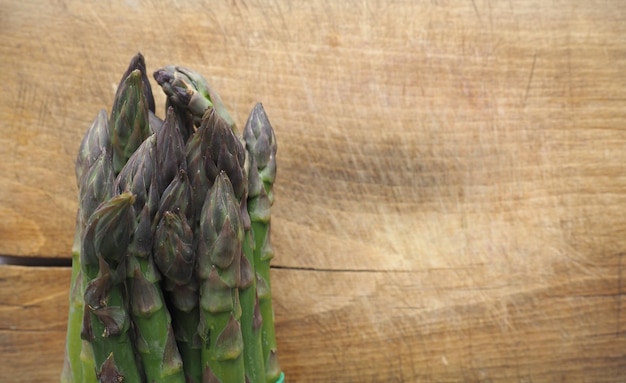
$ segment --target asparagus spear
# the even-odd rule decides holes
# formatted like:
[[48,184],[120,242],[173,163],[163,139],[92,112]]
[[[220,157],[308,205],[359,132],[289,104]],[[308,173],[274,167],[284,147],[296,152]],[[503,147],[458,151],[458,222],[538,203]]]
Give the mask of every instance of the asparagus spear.
[[193,233],[183,214],[166,211],[163,215],[156,229],[154,247],[154,255],[160,270],[164,270],[165,281],[163,285],[169,296],[168,304],[175,326],[174,331],[176,341],[183,363],[184,372],[188,382],[200,382],[202,376],[200,342],[197,332],[197,328],[199,321],[199,316],[194,314],[197,312],[197,293],[188,287],[190,282],[192,282],[190,274],[193,270],[193,259],[195,254],[193,248]]
[[[116,137],[115,132],[120,132],[124,130],[108,126],[106,112],[101,111],[82,141],[76,164],[76,176],[81,202],[81,208],[77,215],[77,225],[73,250],[71,289],[71,300],[67,339],[68,355],[73,372],[72,376],[63,379],[79,381],[83,378],[88,379],[95,376],[87,366],[86,371],[78,371],[80,364],[78,360],[82,359],[84,363],[89,364],[91,358],[90,345],[85,342],[82,351],[77,339],[79,332],[76,328],[80,322],[82,314],[84,287],[80,263],[80,242],[88,216],[103,199],[102,192],[111,190],[99,185],[92,189],[96,193],[86,193],[81,186],[84,175],[98,158],[102,152],[111,152],[111,144],[110,137]],[[128,92],[127,79],[132,78],[131,74],[139,71],[142,81],[142,93],[150,111],[154,111],[154,98],[146,75],[144,57],[140,53],[132,59],[126,72],[123,76],[115,98],[118,105],[128,101],[128,97],[132,92]],[[124,115],[127,108],[114,108],[113,114],[117,113]],[[131,137],[133,132],[125,131]],[[113,117],[112,122],[117,123]],[[64,376],[69,375],[64,372]]]
[[[226,172],[233,186],[237,198],[241,199],[246,192],[247,186],[245,170],[243,166],[245,159],[245,150],[232,129],[235,125],[229,125],[214,108],[210,108],[205,111],[199,128],[190,138],[186,146],[186,154],[189,177],[193,192],[193,205],[197,210],[203,205],[206,194],[212,185],[218,174],[222,170]],[[197,224],[199,219],[196,215],[195,221]]]
[[[65,361],[61,379],[63,382],[80,381],[84,378],[80,358],[82,343],[80,336],[80,328],[82,324],[82,315],[84,307],[84,293],[80,268],[80,253],[81,239],[85,224],[80,208],[77,212],[75,229],[74,242],[72,246],[72,268],[70,288],[70,300],[66,341]],[[88,172],[101,153],[110,147],[106,111],[101,110],[92,124],[83,137],[75,165],[76,182],[79,189],[79,203],[81,205],[82,195],[86,193],[87,186],[83,186],[83,175]],[[107,190],[106,186],[98,190]],[[95,378],[95,373],[90,375]],[[90,370],[85,373],[90,374]],[[91,214],[92,210],[87,216]]]
[[232,185],[236,199],[239,200],[246,194],[247,188],[246,176],[244,167],[245,159],[245,149],[227,121],[223,119],[219,113],[214,109],[208,109],[204,115],[201,126],[198,131],[206,130],[206,134],[204,135],[206,152],[205,153],[205,168],[206,174],[209,180],[215,180],[220,172],[225,172]]
[[[250,156],[244,148],[245,159],[243,166],[245,175],[243,181],[247,182],[244,194],[238,199],[244,232],[244,238],[242,246],[241,263],[241,280],[239,286],[240,300],[242,308],[242,314],[241,323],[244,342],[244,357],[247,382],[252,383],[264,383],[266,379],[265,365],[263,356],[262,335],[261,331],[262,323],[257,287],[257,281],[254,263],[254,242],[250,218],[247,208],[247,198],[251,182],[249,178],[251,162]],[[257,174],[256,169],[252,174]],[[243,145],[246,144],[240,139]]]
[[195,253],[193,249],[193,232],[192,228],[194,213],[191,195],[191,189],[186,170],[186,158],[180,126],[181,121],[176,114],[173,108],[168,108],[167,115],[161,130],[157,135],[156,160],[157,190],[162,193],[157,211],[153,221],[153,227],[155,231],[154,254],[155,263],[163,275],[163,287],[168,293],[166,297],[172,318],[176,325],[174,331],[188,382],[200,382],[202,372],[200,364],[200,341],[197,331],[199,317],[197,291],[197,284],[192,274],[195,262]]
[[[135,326],[138,350],[142,357],[143,366],[148,381],[184,383],[183,363],[176,345],[169,311],[166,306],[164,296],[160,288],[160,275],[156,267],[152,252],[154,219],[157,211],[158,202],[161,197],[167,199],[168,188],[163,196],[159,196],[157,162],[157,135],[153,134],[139,147],[119,174],[117,182],[120,189],[130,191],[137,196],[134,210],[138,218],[137,227],[128,250],[128,271],[130,291],[130,300],[132,319]],[[161,130],[160,135],[164,134],[165,130]]]
[[211,108],[215,109],[222,119],[230,126],[234,128],[234,121],[225,107],[220,97],[200,74],[190,69],[179,66],[166,66],[154,72],[154,78],[168,96],[169,100],[174,104],[188,109],[194,117],[195,124],[199,126],[207,109]]
[[243,233],[239,208],[232,186],[225,172],[220,172],[203,205],[200,220],[200,238],[198,242],[198,260],[196,272],[200,281],[200,322],[198,331],[204,344],[202,351],[203,378],[208,381],[214,378],[223,383],[241,383],[245,381],[243,353],[243,341],[240,323],[241,312],[237,287],[240,281],[240,258]]
[[[207,129],[200,127],[190,138],[186,145],[185,149],[189,181],[192,189],[192,205],[195,210],[199,210],[202,206],[207,193],[211,186],[214,179],[209,180],[207,176],[205,165],[206,151],[205,147],[207,146],[208,134]],[[192,227],[196,233],[199,222],[199,214],[196,214]]]
[[[200,127],[190,139],[186,147],[189,178],[192,189],[192,204],[196,210],[201,209],[205,202],[206,196],[220,172],[225,172],[233,188],[236,198],[242,198],[245,194],[247,185],[245,181],[245,174],[242,164],[245,158],[245,152],[240,142],[225,122],[217,114],[212,108],[207,111]],[[200,215],[195,213],[193,229],[196,234],[200,229]]]
[[[85,309],[81,336],[92,344],[95,365],[99,367],[98,377],[101,382],[107,382],[106,377],[121,375],[127,382],[141,382],[141,373],[135,362],[134,351],[128,333],[130,325],[124,294],[125,261],[123,257],[128,247],[136,223],[132,206],[135,197],[129,193],[114,196],[101,204],[90,217],[82,240],[81,259],[81,266],[86,285],[85,290]],[[115,360],[114,364],[105,362],[112,355]],[[115,373],[109,370],[115,366]]]
[[166,188],[176,177],[181,169],[187,170],[187,163],[184,148],[185,142],[182,136],[179,119],[174,110],[171,106],[167,111],[166,117],[163,123],[162,128],[157,135],[156,164],[158,171],[156,172],[157,176],[159,194],[162,194]]
[[217,172],[224,171],[231,182],[240,211],[244,233],[240,263],[241,279],[239,287],[239,294],[242,311],[241,323],[244,343],[244,359],[247,379],[251,382],[265,382],[264,364],[262,352],[261,335],[259,328],[261,320],[259,312],[256,285],[256,278],[254,278],[254,263],[252,247],[250,220],[246,207],[246,198],[248,186],[246,170],[246,152],[241,140],[235,134],[231,126],[214,110],[210,109],[205,114],[200,130],[207,129],[208,147],[206,158],[206,173],[209,178],[217,177]]
[[178,176],[172,181],[163,194],[157,215],[158,224],[156,228],[154,254],[155,260],[164,277],[164,287],[168,292],[172,314],[177,324],[175,331],[177,341],[183,360],[183,365],[188,381],[201,382],[201,360],[200,341],[197,331],[199,319],[197,291],[197,284],[193,277],[193,272],[195,261],[195,254],[193,246],[193,232],[188,218],[190,214],[191,189],[185,171],[181,169]]
[[174,336],[170,314],[165,304],[164,297],[159,285],[160,277],[154,264],[151,251],[152,237],[150,211],[148,205],[145,205],[140,218],[138,229],[135,233],[134,241],[141,243],[137,248],[142,250],[133,250],[129,251],[130,268],[132,269],[132,277],[129,281],[131,312],[136,331],[137,341],[137,348],[141,355],[147,380],[151,382],[168,382],[185,383],[183,364]]
[[283,375],[278,364],[270,279],[270,261],[274,254],[270,242],[270,207],[273,201],[273,193],[272,188],[276,175],[276,142],[274,132],[261,103],[257,103],[253,109],[244,128],[244,137],[252,165],[249,170],[250,190],[248,197],[248,209],[252,223],[252,229],[255,242],[254,247],[254,264],[257,274],[257,290],[259,298],[262,320],[262,340],[267,382],[273,383]]
[[[85,311],[84,302],[85,289],[87,284],[84,280],[84,271],[81,264],[81,257],[83,244],[82,238],[84,237],[87,223],[92,214],[101,203],[112,197],[113,193],[113,172],[110,155],[107,151],[102,151],[99,157],[92,165],[83,178],[83,186],[81,189],[81,199],[80,208],[78,213],[81,227],[80,230],[80,240],[76,240],[75,247],[82,249],[75,252],[77,258],[73,260],[73,268],[79,268],[77,277],[74,282],[73,291],[82,296],[81,300],[83,304],[83,312],[75,312],[72,319],[77,325],[70,330],[76,338],[75,342],[78,343],[80,336],[80,329]],[[80,360],[83,367],[82,378],[85,382],[95,379],[96,367],[94,363],[92,347],[90,342],[81,339]]]
[[[175,323],[175,334],[182,358],[186,376],[190,382],[198,383],[202,381],[201,342],[197,329],[200,320],[199,297],[199,288],[200,284],[195,273],[193,273],[186,284],[171,283],[167,279],[164,287],[168,290],[172,313]],[[194,267],[197,257],[197,242],[199,230],[200,210],[208,193],[211,183],[207,177],[204,164],[205,158],[205,141],[206,129],[199,129],[189,139],[185,148],[185,154],[187,166],[187,182],[191,190],[191,213],[185,216],[192,231]],[[168,210],[170,215],[176,213],[162,206],[163,218]],[[159,219],[159,225],[163,224]]]
[[253,109],[246,123],[243,134],[247,150],[255,160],[260,177],[271,203],[273,203],[273,186],[276,176],[276,152],[277,148],[275,134],[263,107],[261,103],[257,103]]
[[80,192],[82,184],[83,175],[91,166],[103,151],[110,152],[111,144],[109,134],[108,119],[106,111],[102,108],[90,127],[85,134],[82,140],[77,157],[75,165],[75,172],[77,184]]
[[80,338],[80,330],[82,323],[82,316],[84,308],[84,301],[82,285],[82,276],[78,259],[80,256],[80,236],[82,232],[81,227],[80,212],[77,212],[74,242],[72,249],[72,267],[69,298],[69,304],[68,323],[66,337],[66,344],[64,360],[64,364],[61,376],[61,382],[66,383],[77,381],[82,381],[83,377],[82,364],[80,358],[82,347],[82,341]]
[[110,118],[110,123],[111,127],[110,132],[113,151],[113,165],[116,174],[120,172],[122,168],[141,143],[151,134],[149,119],[149,106],[144,91],[144,84],[142,73],[140,69],[134,69],[130,73],[121,83],[116,94]]
[[182,140],[185,144],[193,134],[197,128],[194,125],[194,117],[188,109],[177,104],[171,101],[171,97],[166,99],[166,112],[172,107],[176,121],[176,125],[178,126]]
[[122,76],[118,87],[116,91],[116,98],[120,97],[121,90],[121,86],[124,82],[127,77],[135,70],[139,70],[141,72],[142,90],[143,94],[148,106],[148,110],[153,113],[155,112],[155,102],[149,80],[148,81],[146,66],[144,57],[139,51],[131,60],[129,64],[127,69]]

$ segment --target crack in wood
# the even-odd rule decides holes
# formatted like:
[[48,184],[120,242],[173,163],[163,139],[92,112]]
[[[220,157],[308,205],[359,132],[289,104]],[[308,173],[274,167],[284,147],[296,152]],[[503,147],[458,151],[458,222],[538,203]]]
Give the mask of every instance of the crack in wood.
[[374,269],[344,269],[322,268],[314,267],[294,266],[272,265],[269,267],[272,269],[283,270],[306,271],[314,272],[318,272],[351,273],[413,273],[417,271],[413,270],[396,270]]
[[617,290],[617,303],[616,326],[616,330],[615,337],[618,338],[621,332],[621,322],[622,300],[621,298],[622,294],[622,261],[624,253],[618,253],[618,264],[617,277],[618,281]]
[[31,267],[71,267],[72,262],[71,258],[41,257],[29,256],[22,256],[0,255],[0,265],[26,266]]

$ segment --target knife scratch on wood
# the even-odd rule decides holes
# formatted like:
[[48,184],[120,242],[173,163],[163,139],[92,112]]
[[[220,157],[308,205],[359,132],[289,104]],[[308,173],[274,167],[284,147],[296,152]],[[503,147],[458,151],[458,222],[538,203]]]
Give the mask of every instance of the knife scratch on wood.
[[533,77],[536,63],[537,54],[536,53],[533,55],[533,59],[526,89],[523,103],[522,108],[526,107],[527,100]]

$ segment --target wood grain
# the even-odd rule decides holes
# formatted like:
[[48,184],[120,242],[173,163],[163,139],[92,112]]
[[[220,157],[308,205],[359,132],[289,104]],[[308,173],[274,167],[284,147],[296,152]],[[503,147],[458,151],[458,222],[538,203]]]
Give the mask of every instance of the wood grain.
[[[513,294],[509,286],[460,286],[449,281],[459,280],[457,269],[439,269],[426,272],[366,272],[291,270],[273,270],[276,322],[281,365],[290,382],[378,382],[382,381],[469,382],[555,382],[619,382],[626,368],[624,326],[619,309],[625,302],[617,280],[601,278],[599,269],[592,275],[572,278],[566,283],[529,290],[520,285]],[[65,268],[47,268],[4,266],[0,268],[0,350],[3,357],[0,366],[0,382],[57,382],[62,367],[67,309],[67,290],[70,272]]]
[[2,357],[0,363],[0,382],[48,382],[59,381],[63,362],[65,338],[68,312],[68,295],[70,272],[69,268],[46,268],[11,266],[0,266],[0,353]]
[[[617,382],[626,372],[623,265],[626,252],[626,49],[626,3],[618,1],[432,2],[377,1],[309,2],[299,5],[289,2],[230,1],[170,3],[150,1],[79,2],[75,0],[15,2],[0,0],[0,55],[5,65],[0,103],[0,255],[69,258],[76,204],[73,162],[83,133],[100,108],[110,108],[116,84],[132,54],[142,50],[151,70],[169,63],[185,64],[207,75],[241,125],[255,101],[263,102],[277,133],[279,169],[273,215],[274,277],[282,363],[292,381],[575,381]],[[65,306],[66,294],[68,271],[0,266],[0,303],[4,360],[0,359],[0,380],[55,381],[62,349],[65,308],[16,322],[35,295]],[[35,339],[44,340],[43,363],[28,357]]]

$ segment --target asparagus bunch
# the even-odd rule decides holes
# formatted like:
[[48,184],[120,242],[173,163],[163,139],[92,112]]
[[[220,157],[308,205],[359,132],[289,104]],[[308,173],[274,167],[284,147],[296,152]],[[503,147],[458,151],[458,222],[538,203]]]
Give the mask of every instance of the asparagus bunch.
[[274,133],[260,103],[255,107],[241,136],[218,95],[197,72],[177,66],[166,66],[153,74],[167,96],[165,120],[156,116],[154,101],[143,56],[139,54],[133,58],[118,87],[110,117],[102,110],[83,139],[76,162],[76,177],[79,190],[79,205],[72,256],[72,272],[65,362],[61,378],[63,382],[176,382],[184,383],[217,382],[283,382],[284,376],[278,367],[269,276],[269,261],[273,255],[269,239],[270,206],[273,200],[272,187],[276,173]]

